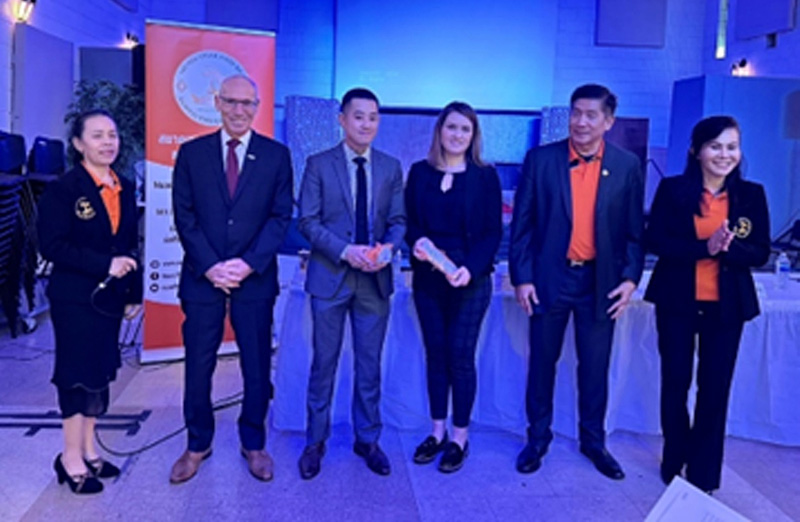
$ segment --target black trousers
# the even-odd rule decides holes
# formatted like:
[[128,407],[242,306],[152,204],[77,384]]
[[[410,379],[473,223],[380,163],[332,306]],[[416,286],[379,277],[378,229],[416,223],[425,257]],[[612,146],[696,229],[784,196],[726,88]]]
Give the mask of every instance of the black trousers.
[[[729,393],[743,326],[743,321],[721,320],[719,303],[698,302],[696,313],[670,313],[656,307],[656,320],[659,352],[661,357],[661,424],[664,440],[662,467],[670,476],[679,473],[686,464],[686,478],[703,491],[719,489]],[[687,398],[692,379],[696,345],[698,349],[697,390],[693,423],[690,423]]]
[[594,263],[579,267],[570,267],[562,284],[559,297],[543,314],[534,314],[530,321],[530,352],[526,404],[526,410],[529,424],[528,433],[529,442],[541,448],[546,448],[552,439],[553,398],[556,366],[561,354],[564,336],[570,315],[573,315],[578,366],[579,434],[581,445],[588,448],[602,448],[605,444],[605,413],[607,404],[608,386],[607,379],[613,333],[614,323],[610,318],[595,319],[595,274]]
[[272,389],[270,379],[271,353],[271,328],[274,299],[253,301],[223,300],[213,303],[181,302],[185,317],[182,327],[185,350],[185,382],[183,410],[188,433],[188,450],[198,452],[204,451],[210,447],[215,427],[211,396],[212,379],[216,364],[218,350],[223,338],[226,311],[230,303],[230,317],[239,350],[239,360],[244,383],[243,398],[238,424],[241,446],[247,450],[259,450],[264,448],[266,440],[265,420]]
[[452,390],[453,426],[462,428],[469,425],[477,384],[475,361],[476,346],[484,316],[490,302],[492,289],[489,276],[478,277],[465,287],[453,288],[440,273],[430,273],[420,277],[414,273],[413,297],[424,340],[426,355],[427,385],[430,411],[433,419],[440,420],[446,419],[448,414],[448,398]]

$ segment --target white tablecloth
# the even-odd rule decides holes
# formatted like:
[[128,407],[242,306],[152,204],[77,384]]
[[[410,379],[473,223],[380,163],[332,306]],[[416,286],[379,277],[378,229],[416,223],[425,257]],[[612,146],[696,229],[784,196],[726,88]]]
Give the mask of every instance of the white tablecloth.
[[[745,326],[731,393],[728,429],[730,435],[790,445],[800,445],[800,283],[793,281],[785,291],[774,288],[770,274],[756,274],[763,313]],[[478,388],[472,420],[483,424],[522,433],[526,426],[524,407],[528,351],[528,321],[508,291],[497,291],[493,297],[483,325],[477,352]],[[648,278],[646,273],[636,298],[616,326],[609,377],[610,381],[607,426],[609,432],[618,429],[654,434],[659,432],[659,361],[653,307],[640,299]],[[420,331],[410,292],[402,283],[393,298],[391,316],[383,358],[382,416],[385,423],[401,428],[425,428],[429,422],[425,383],[424,356]],[[312,354],[310,300],[295,279],[286,302],[276,368],[273,424],[280,429],[305,430],[305,399]],[[569,325],[556,379],[553,429],[572,438],[577,436],[576,362],[573,330]],[[349,422],[352,391],[353,351],[346,335],[334,397],[333,422]]]

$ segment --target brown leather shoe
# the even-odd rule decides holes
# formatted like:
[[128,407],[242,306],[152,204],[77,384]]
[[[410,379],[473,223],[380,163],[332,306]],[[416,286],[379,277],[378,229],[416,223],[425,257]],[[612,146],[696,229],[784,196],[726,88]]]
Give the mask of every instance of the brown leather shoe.
[[173,465],[170,476],[170,482],[176,484],[184,482],[192,478],[196,473],[202,461],[210,457],[212,452],[210,448],[203,452],[185,451]]
[[247,460],[250,473],[256,478],[263,481],[270,481],[273,477],[273,471],[274,465],[271,456],[264,450],[246,450],[242,448],[241,451],[242,456]]

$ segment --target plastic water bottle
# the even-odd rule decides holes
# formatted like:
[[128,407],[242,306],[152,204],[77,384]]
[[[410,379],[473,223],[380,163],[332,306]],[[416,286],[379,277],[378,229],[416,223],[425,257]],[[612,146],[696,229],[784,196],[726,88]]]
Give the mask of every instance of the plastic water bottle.
[[778,288],[785,289],[788,283],[791,266],[789,258],[785,252],[781,252],[775,261],[775,268],[776,284]]

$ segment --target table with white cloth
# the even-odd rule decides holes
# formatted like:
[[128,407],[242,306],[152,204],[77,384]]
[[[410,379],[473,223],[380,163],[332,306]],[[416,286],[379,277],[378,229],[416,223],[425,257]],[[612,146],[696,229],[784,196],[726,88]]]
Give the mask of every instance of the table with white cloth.
[[[792,279],[784,289],[776,288],[772,274],[755,274],[762,314],[745,325],[731,392],[727,434],[788,445],[800,445],[800,282]],[[496,287],[480,334],[476,356],[478,383],[472,422],[524,434],[526,426],[525,397],[528,362],[528,320],[501,275],[495,273]],[[606,424],[609,432],[619,429],[652,434],[659,433],[659,362],[653,305],[641,300],[650,275],[647,271],[630,305],[616,325],[609,374],[609,394]],[[381,409],[384,423],[403,429],[425,429],[430,423],[425,378],[425,361],[421,333],[407,278],[397,276],[383,356]],[[312,325],[309,296],[302,290],[302,272],[289,288],[276,363],[273,424],[277,429],[304,430],[306,422],[306,395],[312,355]],[[570,321],[557,371],[555,388],[553,430],[573,438],[577,436],[577,394],[574,332]],[[331,422],[349,422],[353,383],[353,356],[348,325],[336,380]]]

